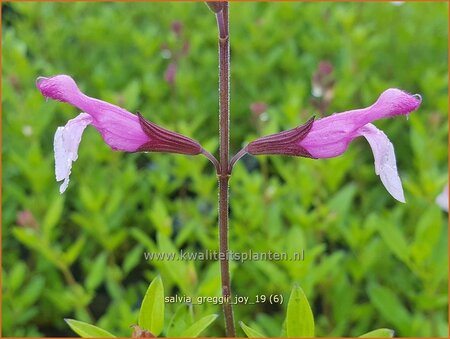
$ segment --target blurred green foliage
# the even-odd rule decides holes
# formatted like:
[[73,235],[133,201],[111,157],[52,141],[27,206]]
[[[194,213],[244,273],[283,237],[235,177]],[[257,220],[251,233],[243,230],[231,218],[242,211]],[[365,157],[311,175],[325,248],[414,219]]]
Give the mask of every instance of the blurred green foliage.
[[[166,300],[164,294],[164,287],[160,276],[157,276],[151,283],[148,288],[140,308],[138,325],[132,325],[133,331],[132,337],[158,337],[161,333],[164,330],[167,337],[173,337],[192,338],[197,337],[217,319],[218,314],[211,314],[204,317],[195,322],[193,320],[193,314],[192,305],[182,304],[173,315],[172,319],[167,324],[167,329],[164,329],[164,311]],[[91,324],[71,319],[64,319],[75,333],[84,338],[115,337],[114,335],[103,329]]]
[[[219,265],[211,261],[145,261],[143,251],[192,251],[217,250],[216,177],[207,159],[165,154],[128,154],[110,151],[93,127],[86,130],[67,192],[61,196],[54,178],[52,146],[54,130],[79,112],[69,105],[45,101],[33,84],[39,75],[71,74],[85,93],[142,113],[149,120],[199,140],[206,149],[217,153],[217,43],[214,17],[203,3],[2,3],[2,124],[3,128],[2,327],[3,336],[73,336],[62,318],[71,318],[95,324],[121,336],[130,336],[149,282],[161,274],[166,295],[220,296]],[[375,122],[393,141],[408,204],[397,203],[385,190],[374,171],[372,154],[365,140],[354,142],[344,156],[328,160],[247,156],[235,167],[231,181],[230,247],[234,251],[305,252],[305,261],[253,261],[232,263],[232,284],[234,293],[247,296],[281,294],[286,301],[295,282],[302,285],[314,315],[316,336],[356,336],[377,328],[393,328],[398,336],[448,336],[448,256],[447,215],[433,202],[447,181],[448,95],[447,35],[448,3],[406,3],[399,5],[385,3],[233,3],[230,8],[232,70],[231,103],[231,149],[235,152],[253,138],[299,125],[313,114],[319,115],[312,97],[311,78],[322,60],[333,64],[333,95],[325,114],[370,105],[386,87],[398,87],[423,96],[423,106],[407,120],[399,118]],[[235,306],[235,317],[257,331],[279,337],[288,302]],[[206,303],[192,308],[194,321],[221,310],[220,306]],[[215,321],[204,336],[224,336],[222,317]],[[176,62],[176,77],[172,84],[164,79],[168,64]],[[167,303],[164,319],[171,319],[180,305]],[[255,102],[266,103],[265,112],[252,112],[250,107]],[[180,34],[172,25],[177,22],[183,24]]]

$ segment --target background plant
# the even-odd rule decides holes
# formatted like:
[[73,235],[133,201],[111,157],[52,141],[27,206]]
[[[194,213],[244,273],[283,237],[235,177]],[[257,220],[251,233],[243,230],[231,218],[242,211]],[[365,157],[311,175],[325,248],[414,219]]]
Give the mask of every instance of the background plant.
[[[199,336],[217,317],[217,314],[211,314],[203,317],[197,321],[194,321],[194,317],[192,305],[183,304],[179,306],[165,328],[164,323],[164,313],[165,305],[164,286],[161,277],[157,276],[150,284],[142,301],[138,317],[138,324],[130,325],[133,329],[132,337],[158,337],[164,331],[167,337],[179,337],[190,338]],[[94,325],[72,319],[64,319],[71,329],[81,337],[89,338],[102,337],[116,337],[106,330]]]
[[[230,5],[232,69],[231,152],[257,137],[293,127],[321,109],[316,100],[327,100],[325,114],[369,104],[384,88],[396,86],[424,96],[421,108],[407,122],[392,120],[377,123],[395,143],[400,174],[404,183],[407,205],[397,204],[384,190],[373,173],[372,157],[364,141],[353,144],[344,157],[322,161],[276,157],[246,157],[235,167],[231,184],[230,246],[233,251],[305,251],[304,262],[249,262],[232,264],[233,293],[244,295],[282,293],[287,301],[293,282],[299,282],[309,299],[316,320],[316,336],[356,336],[378,327],[394,328],[399,336],[447,336],[448,255],[447,216],[433,202],[447,180],[448,90],[447,41],[447,3],[406,3],[402,5],[359,3],[242,3]],[[34,85],[37,75],[72,74],[84,92],[144,113],[157,123],[195,138],[213,153],[217,148],[217,50],[214,18],[202,3],[127,4],[115,3],[6,3],[2,4],[3,27],[2,115],[3,131],[3,213],[2,244],[3,336],[73,335],[62,318],[73,318],[97,324],[118,335],[130,336],[128,326],[137,322],[140,303],[151,280],[161,273],[166,294],[220,295],[218,262],[145,262],[143,251],[217,250],[216,178],[208,160],[174,155],[112,153],[95,131],[87,131],[72,178],[68,194],[61,198],[53,174],[52,142],[54,129],[75,115],[75,108],[44,101]],[[279,336],[287,305],[236,306],[235,318],[268,335]],[[178,58],[174,83],[165,82],[164,75],[171,61],[165,47],[181,43],[189,43],[188,53]],[[328,97],[314,98],[312,92],[321,60],[331,63],[333,84],[323,81]],[[193,309],[195,320],[219,311],[220,306],[207,304]],[[216,320],[205,335],[223,335],[222,321]],[[176,21],[182,23],[181,40],[170,26]],[[168,320],[179,305],[167,304],[165,311]]]

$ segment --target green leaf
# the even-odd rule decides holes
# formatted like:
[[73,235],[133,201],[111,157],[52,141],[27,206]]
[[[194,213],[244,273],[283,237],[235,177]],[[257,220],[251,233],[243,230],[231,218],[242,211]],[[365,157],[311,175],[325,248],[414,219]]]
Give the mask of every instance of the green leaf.
[[286,326],[286,319],[285,319],[282,324],[281,328],[280,335],[279,337],[283,337],[283,338],[287,337]]
[[138,109],[138,107],[140,96],[140,85],[138,81],[134,80],[130,82],[129,83],[122,93],[124,98],[127,98],[127,108],[131,111]]
[[3,275],[5,278],[5,285],[4,285],[11,293],[16,291],[23,283],[27,274],[28,270],[27,266],[22,262],[19,261],[16,265],[11,268],[8,275],[4,274]]
[[150,251],[155,252],[157,249],[156,245],[152,239],[144,232],[141,230],[137,228],[131,228],[130,233],[133,238],[140,243],[145,247],[147,251]]
[[167,210],[166,206],[161,199],[155,198],[153,208],[148,211],[148,216],[159,232],[164,235],[168,237],[172,234],[172,220]]
[[379,225],[378,229],[380,233],[383,240],[393,254],[399,258],[403,263],[409,263],[409,247],[407,242],[403,234],[400,230],[398,226],[392,222],[384,221],[383,223],[380,219],[378,225]]
[[146,293],[141,306],[139,314],[139,319],[138,323],[141,328],[145,329],[150,331],[153,335],[158,336],[162,331],[164,323],[164,289],[162,281],[160,276],[157,276],[151,283]]
[[42,226],[43,235],[45,240],[49,242],[52,240],[52,232],[53,228],[57,225],[61,218],[64,206],[65,197],[60,194],[57,194],[51,204],[50,204],[44,219]]
[[29,284],[24,287],[22,287],[21,292],[21,297],[16,300],[16,305],[21,309],[25,309],[30,307],[34,305],[40,296],[45,286],[45,280],[42,276],[37,276],[32,279]]
[[65,321],[70,327],[73,331],[79,335],[84,338],[114,338],[115,336],[103,329],[93,325],[80,321],[79,321],[72,319],[65,319]]
[[136,246],[132,251],[128,253],[124,261],[122,268],[123,272],[126,274],[130,273],[132,269],[136,267],[142,259],[142,256],[144,252],[144,250],[142,246]]
[[63,260],[67,265],[71,265],[79,256],[81,252],[84,247],[86,239],[84,236],[80,236],[75,243],[70,246],[62,255]]
[[241,321],[240,320],[239,324],[249,339],[250,338],[264,338],[268,336],[262,334],[256,330],[251,328]]
[[356,185],[352,184],[348,184],[337,192],[334,196],[330,198],[327,204],[329,209],[336,213],[338,215],[343,216],[348,215],[350,208],[351,210],[353,200],[355,196],[357,190]]
[[60,257],[60,253],[55,252],[48,244],[44,243],[40,237],[38,237],[35,231],[28,228],[27,229],[18,227],[14,227],[13,232],[14,236],[22,243],[26,246],[37,251],[53,264],[58,267],[61,267],[61,262],[59,258]]
[[380,328],[382,329],[377,329],[366,333],[358,337],[361,338],[393,338],[395,333],[394,330],[389,329],[385,328]]
[[116,234],[110,235],[108,242],[105,244],[107,248],[111,251],[113,251],[124,242],[125,239],[128,235],[126,231],[124,230],[120,230],[115,233]]
[[446,221],[444,224],[441,220],[441,212],[437,206],[429,207],[420,217],[416,225],[414,240],[410,248],[410,252],[415,261],[422,264],[432,255],[442,234],[443,227],[446,227]]
[[[177,260],[167,260],[163,262],[164,269],[166,269],[171,278],[174,280],[183,292],[184,294],[191,295],[192,293],[193,286],[188,279],[185,278],[189,276],[188,265],[185,261]],[[166,236],[159,232],[157,235],[158,247],[159,253],[169,253],[174,254],[179,252],[179,251],[172,241]],[[158,261],[155,262],[158,263]]]
[[210,325],[218,316],[217,314],[211,314],[200,319],[185,330],[181,333],[181,337],[194,338],[196,337]]
[[368,289],[369,298],[374,306],[381,314],[385,320],[390,322],[402,332],[407,332],[409,327],[411,326],[411,316],[410,314],[402,303],[397,294],[391,290],[385,287],[376,284],[372,284]]
[[85,285],[88,291],[92,291],[96,289],[102,282],[105,278],[105,273],[107,265],[107,253],[103,253],[98,255],[93,262],[91,266],[88,274],[85,281]]
[[187,324],[191,324],[193,320],[187,304],[182,304],[176,311],[172,317],[167,328],[166,334],[168,338],[182,337],[181,336],[182,331],[189,326]]
[[305,295],[303,291],[300,286],[294,286],[289,299],[287,311],[286,321],[286,325],[287,337],[301,337],[305,338],[314,337],[314,319],[311,308]]

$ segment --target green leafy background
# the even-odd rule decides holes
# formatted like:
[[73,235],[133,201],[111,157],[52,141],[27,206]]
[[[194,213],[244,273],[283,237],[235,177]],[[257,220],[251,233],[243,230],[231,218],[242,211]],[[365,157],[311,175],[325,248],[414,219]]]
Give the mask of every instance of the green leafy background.
[[[245,143],[257,137],[299,125],[312,115],[321,116],[312,101],[311,79],[321,60],[333,64],[334,95],[325,114],[371,105],[384,89],[394,86],[424,96],[421,108],[409,117],[375,122],[393,141],[408,204],[399,204],[387,193],[374,172],[373,158],[366,140],[354,141],[342,157],[326,160],[279,157],[246,157],[236,165],[231,181],[230,246],[233,251],[274,251],[291,253],[304,250],[305,261],[253,261],[231,263],[233,292],[254,299],[256,295],[283,295],[285,303],[235,306],[235,319],[271,336],[279,336],[293,285],[301,285],[311,305],[316,322],[316,336],[357,336],[376,328],[393,328],[398,336],[448,336],[448,256],[447,215],[434,201],[447,182],[448,92],[447,43],[448,3],[402,3],[235,3],[230,5],[232,70],[231,103],[231,149],[236,153]],[[39,75],[70,74],[88,95],[116,103],[161,125],[199,140],[205,148],[217,154],[217,35],[214,16],[203,3],[3,3],[2,137],[3,173],[2,282],[3,336],[74,336],[63,318],[72,318],[98,325],[119,336],[131,336],[130,325],[137,323],[140,304],[150,281],[161,274],[166,295],[220,296],[219,263],[212,261],[145,261],[143,251],[217,251],[217,191],[215,173],[206,158],[163,154],[128,154],[110,151],[94,128],[86,129],[72,173],[69,189],[61,196],[54,178],[52,146],[54,130],[78,113],[77,109],[59,102],[45,101],[34,85]],[[178,58],[175,85],[165,82],[164,73],[173,58],[167,50],[180,51],[188,43],[188,53]],[[190,308],[195,320],[221,311],[221,305],[205,304]],[[223,319],[221,315],[202,336],[224,336]],[[249,109],[253,102],[266,102],[266,112],[259,117]],[[181,304],[169,304],[165,306],[166,319],[171,319]],[[171,27],[176,21],[183,25],[179,39]]]

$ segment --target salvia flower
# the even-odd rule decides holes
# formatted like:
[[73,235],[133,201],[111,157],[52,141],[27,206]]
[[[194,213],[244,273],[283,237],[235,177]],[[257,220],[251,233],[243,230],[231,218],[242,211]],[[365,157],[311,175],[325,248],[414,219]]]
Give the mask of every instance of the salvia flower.
[[392,144],[384,133],[370,123],[374,120],[408,114],[418,108],[421,103],[421,97],[417,95],[412,95],[398,89],[389,89],[382,93],[376,102],[367,108],[354,110],[336,114],[317,120],[311,119],[304,125],[291,130],[260,138],[250,143],[247,147],[247,152],[254,155],[265,154],[277,154],[315,158],[329,158],[338,156],[344,153],[352,140],[360,136],[366,137],[374,155],[375,163],[375,171],[388,191],[393,197],[401,202],[405,202],[402,185],[398,174],[394,149]]
[[104,141],[114,150],[129,152],[167,152],[192,155],[200,154],[203,150],[200,144],[196,141],[174,132],[169,131],[146,120],[139,113],[135,115],[120,107],[88,96],[82,93],[73,79],[66,75],[58,75],[49,78],[39,77],[36,83],[38,88],[45,97],[70,104],[78,108],[82,111],[76,118],[72,119],[63,127],[58,127],[54,139],[55,166],[56,180],[60,181],[64,180],[60,188],[61,193],[65,191],[68,185],[73,161],[77,160],[78,149],[84,129],[89,125],[95,127],[100,133]]

